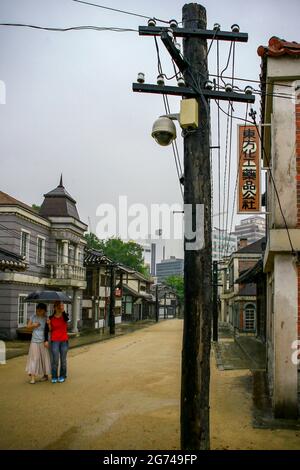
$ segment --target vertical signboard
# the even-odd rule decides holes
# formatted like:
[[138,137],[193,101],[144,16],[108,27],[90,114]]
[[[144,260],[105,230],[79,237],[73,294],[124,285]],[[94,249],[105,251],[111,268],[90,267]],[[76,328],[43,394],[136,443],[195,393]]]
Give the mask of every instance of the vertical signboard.
[[238,199],[238,213],[253,213],[261,211],[260,172],[259,137],[255,125],[238,125]]

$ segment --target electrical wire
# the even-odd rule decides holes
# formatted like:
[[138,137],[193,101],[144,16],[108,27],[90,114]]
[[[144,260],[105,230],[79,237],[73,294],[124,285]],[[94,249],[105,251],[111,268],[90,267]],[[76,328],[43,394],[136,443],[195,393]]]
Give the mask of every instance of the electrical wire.
[[[228,253],[230,237],[231,232],[232,234],[233,220],[235,204],[236,200],[237,188],[238,181],[240,168],[242,153],[242,147],[240,153],[239,158],[237,172],[235,184],[235,187],[233,195],[234,198],[233,201],[232,209],[230,227],[229,234],[228,238],[225,253],[225,257]],[[246,119],[247,121],[249,103],[248,102],[246,106],[245,121],[244,126],[246,126]]]
[[124,10],[122,10],[105,6],[81,0],[71,0],[74,2],[87,5],[96,7],[120,13],[138,17],[148,19],[154,19],[157,21],[164,23],[169,23],[169,21],[159,19],[154,17],[150,17],[145,15],[135,13]]
[[228,110],[226,126],[226,135],[225,146],[224,167],[223,190],[223,197],[222,218],[222,246],[221,251],[223,256],[224,245],[224,241],[225,221],[225,204],[226,196],[225,198],[226,192],[227,172],[228,152],[228,146],[229,126],[229,121],[230,115],[229,113],[230,105],[228,102]]
[[137,31],[139,30],[130,28],[108,27],[99,27],[90,25],[76,26],[69,27],[65,28],[45,27],[34,25],[29,24],[13,23],[0,23],[0,26],[17,27],[24,27],[33,29],[57,32],[79,31],[84,30],[106,31],[121,32],[139,32]]
[[296,255],[292,242],[289,230],[285,216],[282,207],[277,187],[274,178],[270,165],[270,160],[266,152],[262,139],[260,131],[256,122],[256,119],[255,114],[257,113],[251,113],[251,116],[253,120],[253,122],[255,126],[261,143],[262,150],[267,162],[269,169],[268,169],[274,189],[282,217],[284,222],[285,228],[287,232],[288,237],[291,248],[292,254]]
[[[180,179],[183,174],[183,172],[180,159],[179,152],[176,140],[171,142],[172,148],[175,164],[177,174],[180,188],[180,190],[183,200],[184,198],[183,190],[181,184]],[[157,56],[157,64],[158,72],[159,74],[164,76],[160,57],[160,53],[158,44],[156,36],[154,36],[154,39]],[[170,112],[170,108],[168,99],[167,95],[163,94],[162,94],[164,106],[166,114],[171,114]]]
[[226,70],[228,69],[230,61],[232,50],[233,42],[231,42],[228,55],[227,62],[225,67],[221,72],[220,78],[221,80],[224,84],[225,86],[225,83],[223,79],[223,75]]
[[[256,120],[252,119],[252,121],[241,118],[237,116],[233,116],[234,119],[241,120],[245,122],[249,123],[252,125],[254,124],[257,130],[258,134],[261,144],[263,153],[264,153],[268,166],[268,170],[267,170],[270,174],[270,176],[278,203],[280,211],[281,214],[284,222],[285,228],[287,232],[288,237],[291,248],[292,253],[295,254],[295,252],[291,239],[285,216],[282,207],[277,187],[274,178],[270,165],[270,160],[268,156],[264,147],[260,131],[256,122]],[[216,102],[217,106],[221,108],[220,109],[224,114],[228,115],[218,104],[216,100]]]
[[[21,231],[19,231],[15,229],[11,229],[8,227],[0,223],[0,229],[6,230],[8,232],[18,239],[20,242],[22,237],[21,235]],[[30,245],[34,246],[34,247],[38,248],[38,244],[33,237],[30,237]],[[53,250],[48,247],[47,249],[47,253],[55,255],[56,258],[57,256],[57,251]],[[37,215],[39,215],[38,212]]]
[[[219,223],[219,230],[221,230],[221,151],[220,124],[220,111],[218,107],[217,116],[217,131],[218,153],[218,186],[219,194],[218,201]],[[220,70],[220,65],[219,44],[219,40],[217,40],[217,73],[219,76]],[[219,261],[221,258],[221,249],[220,238],[219,240],[219,245],[218,243],[219,253]],[[219,88],[219,77],[218,75],[217,84]],[[222,232],[220,232],[221,236]]]
[[[229,209],[230,187],[231,174],[232,148],[232,142],[233,120],[232,118],[234,110],[231,102],[229,102],[230,107],[231,105],[230,118],[230,124],[229,155],[228,176],[227,197],[227,203],[226,208],[227,206],[226,215],[226,221],[225,240],[225,246],[226,248],[227,241],[226,239],[229,238],[228,229],[228,221]],[[235,61],[235,40],[234,42],[230,44],[233,45],[232,52],[232,77],[234,77]],[[234,78],[232,78],[232,88],[234,85]]]
[[[293,88],[293,85],[284,84],[273,82],[265,82],[258,80],[248,79],[236,77],[234,77],[234,80],[239,81],[249,82],[253,83],[264,84],[278,85],[279,86]],[[232,77],[230,76],[224,76],[223,74],[223,78],[230,79],[231,81]],[[216,79],[218,75],[214,74],[209,74],[209,76],[216,77]]]

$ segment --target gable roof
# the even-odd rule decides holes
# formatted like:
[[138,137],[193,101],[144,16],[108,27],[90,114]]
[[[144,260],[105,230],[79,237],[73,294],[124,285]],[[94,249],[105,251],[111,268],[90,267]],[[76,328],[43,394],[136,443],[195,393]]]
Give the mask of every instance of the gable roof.
[[23,208],[35,214],[39,214],[33,208],[26,204],[18,200],[6,193],[2,191],[0,191],[0,205],[7,205],[18,206]]

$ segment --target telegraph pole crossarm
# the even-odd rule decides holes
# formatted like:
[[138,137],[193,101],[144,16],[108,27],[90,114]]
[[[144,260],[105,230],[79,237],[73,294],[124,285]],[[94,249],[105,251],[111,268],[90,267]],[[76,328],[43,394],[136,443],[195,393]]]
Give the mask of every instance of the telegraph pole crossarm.
[[[229,41],[246,42],[248,41],[248,33],[238,33],[223,31],[208,30],[204,29],[182,28],[172,28],[172,31],[175,37],[191,38],[212,39]],[[166,27],[139,26],[139,35],[144,36],[160,36],[162,32],[166,32],[170,30],[170,28]]]
[[[150,84],[132,83],[132,90],[135,92],[152,93],[157,94],[174,95],[188,97],[193,98],[197,98],[201,95],[193,89],[189,87],[166,86]],[[207,98],[225,101],[230,101],[250,103],[255,103],[255,96],[253,95],[243,93],[229,92],[214,90],[208,90],[202,87],[202,92],[203,96]]]

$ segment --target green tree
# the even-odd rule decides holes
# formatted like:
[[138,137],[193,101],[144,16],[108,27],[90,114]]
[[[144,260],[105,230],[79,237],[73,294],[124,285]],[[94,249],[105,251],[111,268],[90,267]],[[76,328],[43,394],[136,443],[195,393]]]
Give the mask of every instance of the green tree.
[[164,280],[164,284],[165,284],[173,289],[176,293],[178,297],[178,301],[181,307],[184,303],[184,280],[183,276],[173,275],[168,277]]
[[89,233],[84,236],[87,242],[87,247],[100,250],[109,258],[114,261],[125,265],[141,273],[147,277],[149,277],[149,272],[147,268],[144,264],[143,255],[143,250],[142,246],[135,242],[131,241],[126,242],[118,238],[112,238],[105,240],[100,240],[94,233]]
[[34,211],[39,212],[40,210],[40,206],[35,204],[31,204],[33,205],[31,206]]
[[87,243],[87,248],[91,249],[102,250],[102,243],[95,234],[90,232],[85,234],[84,237]]

